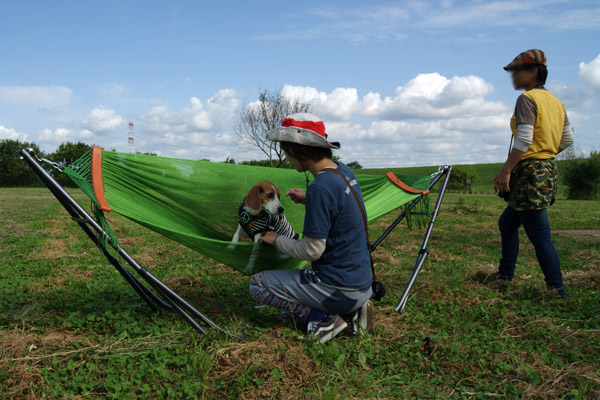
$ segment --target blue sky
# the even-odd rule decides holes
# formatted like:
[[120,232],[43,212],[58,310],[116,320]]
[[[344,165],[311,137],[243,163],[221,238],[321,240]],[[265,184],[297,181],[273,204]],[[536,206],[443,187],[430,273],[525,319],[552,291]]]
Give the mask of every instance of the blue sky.
[[182,1],[160,2],[109,1],[97,2],[0,2],[0,52],[0,137],[34,141],[50,152],[63,140],[80,140],[127,152],[127,122],[135,122],[136,148],[169,156],[221,160],[230,155],[237,159],[262,158],[260,154],[241,147],[231,128],[241,105],[255,100],[259,87],[282,88],[287,95],[309,99],[325,122],[331,138],[342,142],[342,160],[357,160],[372,167],[503,161],[509,141],[508,121],[517,95],[502,67],[520,51],[539,47],[547,53],[550,73],[548,87],[564,102],[576,132],[577,146],[583,150],[597,149],[600,137],[598,106],[600,87],[600,1],[431,1],[361,2],[202,2]]

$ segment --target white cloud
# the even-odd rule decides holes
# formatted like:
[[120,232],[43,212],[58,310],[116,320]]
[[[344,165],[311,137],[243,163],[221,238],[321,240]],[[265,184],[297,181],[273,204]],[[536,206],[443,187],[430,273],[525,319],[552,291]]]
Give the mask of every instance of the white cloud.
[[283,95],[291,99],[299,99],[311,102],[315,113],[319,113],[323,118],[328,117],[338,120],[349,120],[352,115],[358,110],[359,104],[358,93],[355,88],[337,88],[328,94],[311,87],[285,85],[282,90]]
[[70,101],[73,93],[70,88],[63,86],[0,86],[0,103],[11,105],[27,105],[39,108],[52,110],[53,109],[59,109]]
[[88,144],[96,144],[100,138],[90,131],[86,129],[81,130],[77,129],[60,128],[54,129],[46,128],[32,135],[32,140],[38,144],[42,150],[52,152],[63,142],[76,142],[81,141]]
[[119,115],[113,110],[101,106],[91,110],[84,119],[76,122],[77,125],[85,130],[87,130],[98,133],[115,132],[113,131],[122,130],[127,122],[123,117]]
[[566,106],[568,114],[571,115],[573,108],[586,108],[590,109],[595,108],[598,97],[600,97],[600,54],[595,59],[589,62],[580,62],[579,65],[578,77],[583,81],[583,86],[581,83],[569,82],[550,82],[547,86]]
[[326,121],[326,130],[328,135],[331,140],[347,143],[358,141],[369,137],[369,132],[359,123],[354,123],[347,121],[342,122],[336,121]]
[[285,85],[282,92],[289,98],[306,100],[312,103],[314,112],[323,118],[336,121],[348,121],[358,113],[368,117],[393,120],[404,119],[415,119],[452,118],[459,115],[463,117],[487,115],[497,115],[507,112],[507,106],[500,102],[488,101],[484,98],[493,91],[493,87],[482,78],[475,76],[456,76],[449,79],[437,73],[420,74],[403,85],[396,88],[394,96],[382,97],[381,93],[369,92],[360,100],[356,88],[337,88],[328,93],[323,92],[311,87]]
[[195,131],[205,131],[218,129],[229,128],[232,120],[240,104],[239,94],[234,89],[223,89],[207,100],[205,105],[198,97],[191,97],[189,106],[177,111],[169,109],[169,106],[160,106],[152,108],[148,113],[140,117],[140,125],[142,129],[154,133],[189,133]]
[[[167,106],[156,106],[136,119],[136,147],[144,151],[152,151],[158,154],[192,158],[208,158],[212,160],[222,160],[239,150],[236,138],[232,131],[232,124],[235,120],[237,111],[242,103],[240,99],[241,94],[232,89],[223,89],[204,102],[199,97],[191,97],[189,106],[175,111]],[[243,155],[248,157],[251,152]],[[259,157],[257,153],[253,156]]]
[[369,92],[362,100],[362,111],[365,116],[391,119],[412,118],[428,119],[435,118],[449,118],[453,116],[493,115],[506,111],[506,106],[499,102],[486,101],[484,97],[493,91],[492,85],[486,82],[482,78],[474,76],[454,77],[449,79],[437,73],[421,74],[409,81],[406,85],[397,87],[394,96],[383,97],[378,93]]
[[579,64],[579,68],[580,68],[578,73],[579,77],[596,90],[600,90],[600,54],[595,59],[588,63],[582,62]]
[[16,130],[12,128],[8,128],[2,125],[0,125],[0,140],[5,139],[24,141],[28,141],[28,135],[25,133],[16,131]]
[[73,141],[75,137],[75,133],[71,130],[66,128],[59,128],[54,130],[47,128],[39,132],[38,133],[37,138],[41,143],[48,144],[59,144],[65,141]]
[[323,118],[330,139],[343,143],[339,153],[345,161],[358,160],[364,165],[377,166],[390,166],[399,165],[497,161],[505,156],[510,137],[509,122],[512,108],[501,102],[491,101],[487,98],[493,91],[493,86],[478,76],[457,76],[448,78],[436,73],[419,75],[396,88],[393,96],[384,96],[376,92],[369,92],[361,98],[355,88],[337,88],[328,93],[320,91],[315,88],[285,85],[283,89],[284,96],[312,101],[315,114]]

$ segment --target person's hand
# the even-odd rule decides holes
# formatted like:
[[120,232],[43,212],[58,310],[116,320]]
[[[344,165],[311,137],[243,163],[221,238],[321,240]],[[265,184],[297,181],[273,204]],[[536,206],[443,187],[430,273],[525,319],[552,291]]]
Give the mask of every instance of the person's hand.
[[265,243],[272,245],[274,245],[275,238],[278,236],[275,232],[271,231],[267,231],[265,232],[260,235],[259,240]]
[[302,204],[306,203],[305,202],[306,194],[303,190],[295,188],[296,189],[290,189],[286,194],[286,196],[288,196],[297,204],[301,203]]
[[509,187],[510,180],[510,171],[506,171],[503,169],[494,178],[490,180],[490,182],[494,182],[494,190],[497,192],[510,192],[510,185]]

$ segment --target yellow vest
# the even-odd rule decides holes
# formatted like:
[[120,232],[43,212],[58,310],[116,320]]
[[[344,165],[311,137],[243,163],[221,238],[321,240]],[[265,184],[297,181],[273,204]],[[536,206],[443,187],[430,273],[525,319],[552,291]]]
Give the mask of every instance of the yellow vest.
[[[560,142],[562,138],[566,112],[563,104],[553,95],[549,91],[542,89],[532,89],[522,94],[534,101],[537,107],[537,115],[534,127],[533,138],[531,145],[521,159],[533,158],[538,159],[547,159],[554,158],[558,152]],[[511,131],[516,139],[517,131],[516,117],[514,113],[511,120]]]

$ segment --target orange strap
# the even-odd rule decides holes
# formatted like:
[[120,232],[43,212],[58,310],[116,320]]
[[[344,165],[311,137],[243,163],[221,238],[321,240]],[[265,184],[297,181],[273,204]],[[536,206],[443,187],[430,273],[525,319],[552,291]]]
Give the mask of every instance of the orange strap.
[[400,188],[401,189],[408,193],[415,194],[427,195],[431,192],[428,190],[418,190],[413,188],[409,186],[403,182],[391,172],[387,172],[386,175],[390,181]]
[[92,149],[92,162],[91,160],[92,183],[94,194],[100,206],[100,211],[110,212],[111,210],[110,206],[107,203],[104,192],[102,173],[102,153],[103,149],[97,146],[93,146]]

